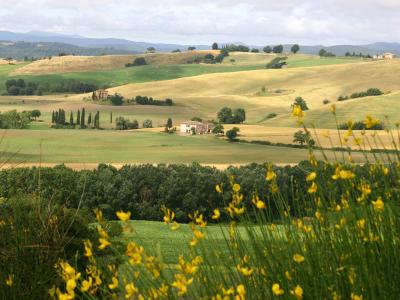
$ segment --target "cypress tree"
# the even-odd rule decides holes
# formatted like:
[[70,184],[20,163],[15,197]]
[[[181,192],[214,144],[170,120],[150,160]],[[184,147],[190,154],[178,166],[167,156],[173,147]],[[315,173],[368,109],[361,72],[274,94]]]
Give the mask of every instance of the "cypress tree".
[[85,108],[82,108],[81,118],[81,122],[80,124],[81,128],[85,128]]
[[55,122],[55,113],[56,112],[52,111],[52,124],[56,123]]
[[100,127],[100,113],[101,112],[97,111],[97,121],[96,128],[99,129]]
[[58,124],[62,124],[62,112],[61,108],[59,108],[58,113],[58,119],[57,117]]
[[91,126],[92,120],[92,115],[90,111],[88,118],[88,123],[87,121],[89,128]]
[[58,124],[59,122],[59,114],[57,110],[55,113],[55,123]]
[[113,123],[113,114],[114,113],[110,112],[110,123]]
[[81,119],[80,114],[80,110],[78,110],[77,115],[77,123],[76,121],[77,125],[80,125],[80,117]]
[[71,126],[75,124],[74,123],[73,113],[71,110],[70,115],[70,122],[69,122]]

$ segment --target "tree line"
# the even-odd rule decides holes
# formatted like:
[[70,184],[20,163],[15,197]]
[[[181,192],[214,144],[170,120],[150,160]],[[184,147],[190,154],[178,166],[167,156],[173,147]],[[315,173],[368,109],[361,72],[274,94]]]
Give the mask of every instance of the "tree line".
[[[242,45],[228,44],[224,45],[220,48],[218,44],[219,43],[214,42],[211,47],[214,50],[220,50],[220,49],[224,50],[228,52],[249,52],[258,53],[260,49],[254,48],[250,49],[248,46]],[[263,50],[266,53],[273,53],[278,54],[283,53],[284,47],[282,44],[280,44],[273,46],[269,46],[269,45],[264,47]],[[290,51],[295,54],[300,51],[300,46],[297,44],[295,44],[291,46]]]
[[7,90],[7,95],[15,96],[22,95],[41,95],[44,93],[83,93],[92,92],[100,88],[96,85],[91,83],[85,83],[78,80],[73,79],[60,82],[56,84],[51,84],[48,82],[41,83],[31,82],[27,82],[23,79],[10,79],[5,82],[6,92]]
[[[117,169],[111,166],[101,165],[95,170],[75,171],[64,166],[49,168],[26,168],[9,169],[0,171],[0,196],[7,198],[17,195],[40,194],[43,199],[51,199],[57,203],[64,204],[72,208],[90,209],[101,208],[106,218],[115,220],[115,212],[120,210],[132,212],[136,219],[151,220],[161,220],[164,213],[159,209],[164,205],[174,211],[179,222],[188,222],[187,215],[197,210],[210,220],[214,209],[220,207],[223,219],[228,219],[223,209],[231,199],[231,192],[230,178],[233,176],[235,182],[240,184],[249,213],[252,205],[250,200],[255,192],[263,199],[267,201],[272,193],[270,186],[266,182],[265,177],[268,167],[264,164],[254,164],[238,167],[231,167],[225,170],[202,166],[195,163],[191,165],[147,165],[127,166]],[[288,208],[297,207],[306,214],[313,214],[313,210],[307,211],[308,206],[313,200],[307,192],[308,186],[306,182],[306,177],[313,168],[307,160],[296,166],[274,166],[273,169],[277,175],[276,180],[277,185],[287,203]],[[333,195],[341,190],[341,185],[329,179],[335,171],[335,166],[319,163],[316,171],[322,184],[326,182],[325,193]],[[385,180],[391,180],[386,176],[368,172],[370,165],[354,165],[356,176],[379,185]],[[273,216],[279,217],[275,202],[267,202]],[[222,188],[222,194],[215,193],[215,187],[218,183]],[[330,199],[327,194],[325,199]]]
[[[174,105],[173,99],[167,98],[164,100],[159,100],[155,99],[152,97],[145,96],[141,96],[139,95],[134,98],[130,99],[126,99],[121,95],[117,93],[113,95],[108,96],[108,99],[112,105],[119,106],[123,105],[125,103],[131,104],[146,105],[166,106],[170,106]],[[93,93],[92,99],[94,99],[94,95]]]
[[67,121],[66,116],[65,110],[61,108],[52,112],[52,128],[74,128],[77,126],[82,129],[89,128],[101,129],[100,124],[100,112],[98,111],[92,115],[92,112],[90,112],[86,119],[86,112],[85,108],[77,111],[76,120],[72,111],[70,112],[69,121]]

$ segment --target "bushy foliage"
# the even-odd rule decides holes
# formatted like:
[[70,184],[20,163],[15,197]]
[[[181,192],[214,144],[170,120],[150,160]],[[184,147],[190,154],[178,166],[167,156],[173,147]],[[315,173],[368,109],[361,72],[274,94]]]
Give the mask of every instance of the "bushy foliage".
[[[49,199],[45,200],[37,198],[33,195],[24,195],[0,200],[0,299],[44,299],[53,285],[59,284],[58,274],[54,266],[60,259],[69,260],[73,259],[77,252],[83,250],[82,240],[94,238],[94,232],[89,228],[90,214],[82,210],[80,211],[55,204]],[[12,280],[12,284],[7,286],[7,280]],[[81,258],[78,263],[82,263]]]
[[217,116],[220,123],[225,124],[240,124],[244,122],[246,118],[246,114],[244,109],[240,108],[239,108],[232,110],[232,109],[228,107],[224,107],[218,112]]
[[380,89],[376,88],[369,88],[369,89],[365,91],[352,93],[350,96],[345,96],[341,95],[338,97],[338,101],[346,101],[344,100],[359,98],[373,96],[378,96],[383,95],[383,93]]
[[141,66],[147,65],[147,62],[145,58],[143,57],[137,57],[137,59],[136,57],[132,63],[128,63],[124,66],[126,67],[130,67]]
[[302,111],[305,111],[309,109],[305,100],[301,97],[296,97],[293,104],[292,103],[292,107],[293,107],[297,106],[301,108]]
[[233,127],[233,128],[227,131],[226,132],[226,136],[230,142],[235,141],[236,141],[237,136],[239,131],[241,130],[237,127]]
[[26,129],[31,121],[32,116],[30,111],[19,112],[16,110],[12,110],[10,111],[5,111],[7,112],[0,113],[0,128],[3,129]]
[[381,130],[385,129],[384,124],[380,123],[372,125],[374,126],[368,127],[367,127],[364,121],[357,121],[355,122],[350,124],[348,123],[339,124],[339,129],[344,130],[352,129],[357,130]]
[[227,51],[230,52],[249,52],[250,50],[250,48],[244,45],[226,44],[228,45],[223,46],[223,48],[222,49]]
[[283,45],[277,45],[273,47],[272,50],[273,53],[279,54],[283,52]]
[[266,69],[281,69],[283,66],[287,65],[286,59],[288,58],[286,57],[275,57],[274,59],[266,64]]
[[146,119],[143,123],[143,128],[152,128],[153,126],[152,120],[148,119]]
[[119,106],[123,105],[124,101],[124,97],[121,95],[117,93],[113,94],[115,95],[110,95],[108,98],[112,105]]
[[136,96],[134,100],[135,103],[136,101],[136,104],[143,105],[149,105],[168,106],[172,106],[173,104],[173,100],[169,98],[168,98],[164,100],[158,100],[151,98],[153,97],[141,96]]
[[335,57],[336,55],[332,53],[327,51],[328,50],[322,49],[319,52],[319,56],[322,57]]
[[128,119],[121,116],[120,116],[115,119],[116,127],[117,130],[122,130],[137,129],[139,128],[139,124],[137,120],[134,120],[132,121]]

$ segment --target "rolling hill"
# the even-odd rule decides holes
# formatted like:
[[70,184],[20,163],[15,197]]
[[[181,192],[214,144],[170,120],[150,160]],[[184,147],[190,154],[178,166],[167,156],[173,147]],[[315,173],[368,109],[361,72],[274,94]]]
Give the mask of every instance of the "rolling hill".
[[[169,52],[176,49],[185,50],[190,46],[194,46],[199,50],[206,50],[210,49],[210,45],[196,45],[170,44],[151,42],[141,42],[115,38],[90,38],[78,35],[69,35],[45,32],[34,31],[26,33],[19,33],[7,31],[0,31],[0,40],[18,42],[23,41],[31,43],[37,43],[42,42],[68,44],[85,48],[100,48],[104,51],[100,53],[114,54],[109,52],[110,51],[140,52],[145,52],[148,47],[153,47],[162,52]],[[380,42],[362,45],[333,45],[329,46],[323,45],[301,45],[301,53],[316,55],[322,47],[323,48],[339,56],[343,55],[347,52],[354,52],[374,55],[374,54],[386,52],[392,52],[400,55],[400,43]],[[265,45],[249,45],[250,48],[262,49]],[[290,52],[291,44],[284,44],[285,52]],[[232,41],[219,41],[221,45],[232,43]],[[38,55],[37,57],[41,57],[46,55]],[[267,40],[265,44],[269,44]]]
[[67,56],[55,57],[51,59],[44,59],[36,61],[16,70],[9,75],[15,76],[20,75],[34,75],[62,73],[85,71],[101,71],[125,68],[126,63],[132,63],[135,58],[140,57],[144,57],[148,65],[169,65],[186,64],[191,59],[211,53],[215,55],[220,52],[210,50],[208,51],[194,51],[179,53],[149,53],[137,55],[124,55],[102,56]]

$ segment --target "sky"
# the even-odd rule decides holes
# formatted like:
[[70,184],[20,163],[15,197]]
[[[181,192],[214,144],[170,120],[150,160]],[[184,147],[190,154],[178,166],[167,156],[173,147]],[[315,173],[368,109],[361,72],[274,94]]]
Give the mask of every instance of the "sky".
[[121,0],[117,1],[101,0],[18,0],[14,2],[0,0],[0,30],[19,32],[41,31],[101,38],[106,37],[124,38],[136,41],[144,41],[164,43],[195,44],[209,44],[213,42],[241,42],[252,45],[262,45],[284,43],[297,43],[309,45],[360,44],[375,42],[400,42],[400,0],[244,0],[240,1],[228,0]]

